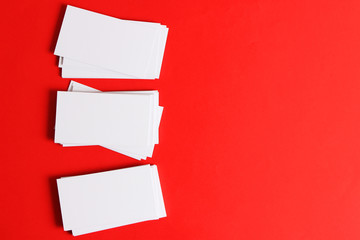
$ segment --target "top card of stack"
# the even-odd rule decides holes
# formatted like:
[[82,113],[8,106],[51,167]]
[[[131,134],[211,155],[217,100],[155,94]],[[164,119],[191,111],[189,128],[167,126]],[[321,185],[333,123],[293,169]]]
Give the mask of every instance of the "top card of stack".
[[60,57],[59,65],[62,69],[62,77],[67,78],[108,78],[131,79],[154,79],[159,78],[168,30],[166,26],[156,23],[123,20],[93,12],[67,5],[65,14],[56,46],[54,54]]

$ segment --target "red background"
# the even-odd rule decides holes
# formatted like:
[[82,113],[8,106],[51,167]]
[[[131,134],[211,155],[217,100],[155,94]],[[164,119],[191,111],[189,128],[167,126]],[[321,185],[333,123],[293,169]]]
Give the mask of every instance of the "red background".
[[[198,1],[94,0],[70,1],[21,0],[2,2],[1,13],[1,122],[0,229],[1,239],[73,239],[72,234],[63,232],[55,179],[64,176],[96,172],[149,163],[158,165],[168,217],[160,220],[141,223],[78,237],[77,239],[264,239],[307,239],[360,239],[360,147],[360,2],[355,0],[257,1]],[[120,18],[160,22],[170,27],[160,81],[83,79],[78,82],[103,90],[126,90],[159,89],[161,103],[165,108],[160,130],[160,144],[156,146],[153,158],[141,163],[100,147],[63,148],[53,142],[53,130],[55,114],[56,91],[67,89],[69,79],[61,79],[53,52],[66,4],[70,4]]]

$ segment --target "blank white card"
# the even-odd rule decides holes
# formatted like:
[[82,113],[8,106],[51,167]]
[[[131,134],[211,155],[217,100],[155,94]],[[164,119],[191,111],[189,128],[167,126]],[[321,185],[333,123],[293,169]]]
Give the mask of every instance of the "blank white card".
[[[126,21],[101,14],[89,11],[71,6],[67,6],[54,54],[65,58],[71,60],[105,69],[140,78],[144,78],[148,77],[148,69],[154,64],[153,68],[156,69],[158,64],[162,62],[162,56],[158,56],[159,52],[163,52],[164,40],[164,35],[166,40],[167,30],[164,34],[161,28],[148,24],[140,24],[133,21]],[[159,61],[155,60],[159,57]]]
[[153,134],[154,106],[153,102],[155,98],[151,95],[117,94],[104,94],[77,92],[65,92],[59,91],[57,97],[56,119],[55,130],[55,143],[65,143],[95,145],[106,145],[113,146],[120,145],[127,146],[148,145],[152,144],[154,139]]
[[155,220],[166,216],[165,208],[157,169],[156,165],[143,165],[129,168],[99,173],[70,177],[61,178],[57,180],[64,231],[72,230],[74,236],[112,228],[149,220]]
[[[126,94],[149,94],[154,95],[154,101],[155,119],[153,127],[154,135],[154,144],[150,145],[138,146],[123,146],[119,145],[113,146],[102,146],[104,147],[120,153],[138,160],[145,159],[148,157],[152,157],[152,154],[154,149],[154,145],[159,143],[159,127],[163,110],[163,107],[159,106],[159,95],[158,91],[120,91],[118,92],[111,92],[109,93]],[[72,80],[69,85],[68,91],[81,92],[86,92],[101,93],[101,91],[95,89],[79,83]],[[86,144],[80,144],[62,143],[62,145],[66,147],[71,146],[86,146]]]

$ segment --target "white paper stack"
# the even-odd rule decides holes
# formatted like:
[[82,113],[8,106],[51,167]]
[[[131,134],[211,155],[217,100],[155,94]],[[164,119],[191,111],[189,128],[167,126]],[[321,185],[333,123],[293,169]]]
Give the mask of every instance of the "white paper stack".
[[103,92],[79,83],[71,81],[68,91],[59,91],[57,95],[56,123],[55,124],[55,143],[61,143],[64,147],[79,146],[99,145],[138,160],[145,159],[152,156],[155,145],[159,143],[159,127],[163,110],[163,107],[159,106],[159,95],[158,91],[137,91]]
[[58,190],[64,230],[69,231],[75,236],[117,227],[149,220],[156,220],[160,218],[166,217],[166,213],[161,189],[159,177],[156,165],[143,165],[129,168],[79,176],[68,177],[57,179]]
[[168,28],[164,25],[157,23],[123,20],[78,8],[68,5],[66,10],[54,54],[59,56],[59,67],[62,68],[62,78],[106,78],[129,79],[154,79],[159,78],[166,42],[168,32]]

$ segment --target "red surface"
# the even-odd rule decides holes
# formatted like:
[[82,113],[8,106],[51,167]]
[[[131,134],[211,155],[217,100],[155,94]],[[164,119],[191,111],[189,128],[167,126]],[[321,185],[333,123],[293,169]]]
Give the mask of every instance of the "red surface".
[[152,81],[130,80],[79,80],[100,90],[159,89],[161,103],[165,108],[160,131],[160,144],[155,148],[154,158],[140,164],[150,163],[158,165],[168,217],[157,221],[146,222],[83,236],[77,239],[237,239],[295,240],[299,239],[356,240],[360,239],[360,33],[360,1],[354,1],[172,1],[118,0],[48,1],[42,0],[30,1],[2,1],[1,20],[1,112],[0,239],[74,239],[62,227],[55,179],[59,177],[115,169],[139,164],[139,162],[100,147],[63,148],[52,141],[55,112],[55,94],[57,90],[65,90],[70,80],[60,78],[56,57],[52,54],[66,3],[120,18],[160,22],[169,26],[170,30],[160,80]]

